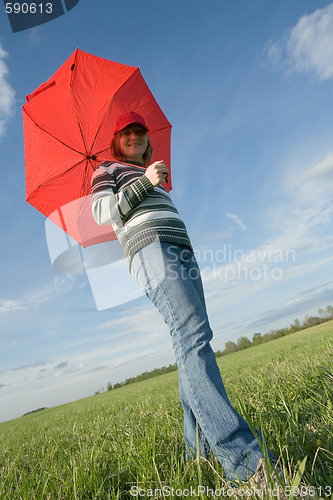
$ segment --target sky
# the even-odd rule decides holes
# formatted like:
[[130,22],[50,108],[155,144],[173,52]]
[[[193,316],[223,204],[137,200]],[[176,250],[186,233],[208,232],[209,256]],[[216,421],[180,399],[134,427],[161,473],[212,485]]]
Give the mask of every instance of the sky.
[[8,420],[41,407],[50,407],[92,395],[97,391],[147,370],[168,365],[175,361],[168,329],[147,298],[133,291],[134,300],[116,299],[122,279],[113,268],[108,281],[114,285],[108,292],[111,301],[101,305],[90,273],[63,273],[52,266],[52,246],[47,239],[48,224],[43,215],[25,201],[25,170],[22,109],[26,96],[52,75],[77,47],[86,52],[121,63],[138,67],[172,126],[172,198],[186,225],[201,269],[210,321],[214,332],[213,349],[222,350],[227,342],[284,327],[333,303],[333,251],[332,221],[333,203],[333,3],[322,0],[196,0],[97,1],[81,0],[70,12],[41,26],[13,34],[2,3],[0,7],[0,128],[1,176],[0,191],[1,214],[0,307],[0,421]]

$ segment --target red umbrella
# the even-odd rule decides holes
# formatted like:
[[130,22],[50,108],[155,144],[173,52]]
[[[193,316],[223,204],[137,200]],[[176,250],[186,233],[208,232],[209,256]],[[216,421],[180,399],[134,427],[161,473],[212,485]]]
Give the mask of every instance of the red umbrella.
[[[110,61],[81,51],[77,49],[49,80],[41,85],[31,94],[26,97],[27,101],[23,107],[26,178],[26,200],[51,220],[84,247],[98,243],[113,240],[115,236],[110,226],[98,226],[92,217],[90,201],[90,191],[91,177],[100,162],[111,159],[109,147],[117,117],[124,112],[132,110],[141,114],[147,123],[154,152],[154,160],[164,160],[170,171],[170,144],[171,126],[156,101],[144,80],[138,68]],[[171,191],[171,178],[169,170],[168,183],[163,187]]]

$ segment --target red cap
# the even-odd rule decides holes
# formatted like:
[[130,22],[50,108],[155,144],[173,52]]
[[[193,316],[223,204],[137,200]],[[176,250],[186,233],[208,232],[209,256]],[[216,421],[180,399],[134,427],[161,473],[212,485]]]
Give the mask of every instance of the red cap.
[[114,131],[114,134],[119,131],[122,130],[132,123],[136,123],[141,125],[148,132],[150,131],[149,130],[145,122],[145,121],[141,115],[133,111],[129,111],[124,113],[118,117],[116,123]]

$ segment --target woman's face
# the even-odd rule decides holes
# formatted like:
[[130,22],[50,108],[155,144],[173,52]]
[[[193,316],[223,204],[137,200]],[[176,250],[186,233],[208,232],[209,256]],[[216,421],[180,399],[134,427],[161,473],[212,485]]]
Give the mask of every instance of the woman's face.
[[124,157],[128,160],[139,162],[142,162],[143,156],[147,148],[148,144],[148,138],[146,130],[140,125],[135,123],[128,126],[120,132],[119,145],[122,153]]

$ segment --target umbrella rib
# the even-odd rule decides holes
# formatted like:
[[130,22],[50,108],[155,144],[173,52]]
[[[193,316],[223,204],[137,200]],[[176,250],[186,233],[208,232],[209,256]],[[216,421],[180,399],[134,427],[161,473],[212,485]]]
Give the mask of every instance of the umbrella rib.
[[162,127],[158,129],[153,131],[151,134],[154,134],[161,131],[166,129],[171,128],[171,125],[167,125],[169,126]]
[[86,161],[84,177],[82,185],[81,195],[81,199],[83,197],[85,192],[86,186],[87,177],[88,169],[88,164],[89,164],[88,160]]
[[42,183],[38,186],[32,191],[27,198],[27,200],[32,197],[34,193],[38,191],[40,188],[57,179],[63,176],[76,167],[86,159],[84,159],[79,162],[78,162],[59,174],[49,179]]
[[55,136],[53,134],[37,123],[35,121],[25,109],[23,108],[24,111],[29,117],[35,125],[37,127],[43,131],[54,139],[61,144],[75,152],[84,156],[86,156],[82,152],[70,146]]
[[[104,122],[106,118],[107,113],[108,113],[114,98],[114,96],[112,96],[109,103],[107,108],[102,119],[98,128],[95,135],[92,145],[95,144],[97,137]],[[104,150],[103,151],[107,150],[107,148]],[[91,147],[92,149],[92,146]]]
[[88,154],[88,148],[85,140],[79,118],[79,115],[77,105],[74,95],[72,87],[70,85],[70,93],[72,97],[74,108],[76,114],[77,122],[80,133],[83,143],[86,153],[87,156]]

